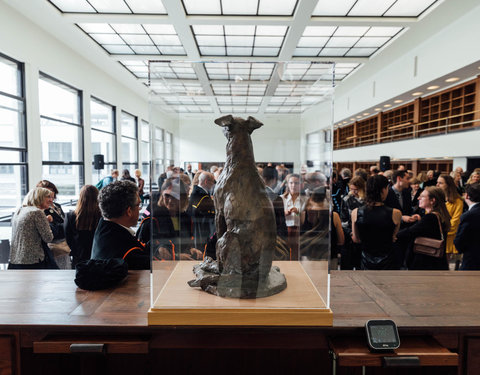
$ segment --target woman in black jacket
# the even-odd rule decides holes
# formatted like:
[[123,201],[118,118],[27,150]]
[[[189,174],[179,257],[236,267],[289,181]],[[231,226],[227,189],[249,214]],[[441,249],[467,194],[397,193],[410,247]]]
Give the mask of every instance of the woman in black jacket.
[[445,252],[441,258],[437,258],[430,256],[413,252],[414,242],[417,237],[426,237],[436,239],[445,239],[450,227],[450,217],[445,204],[445,195],[442,189],[437,187],[429,186],[419,195],[419,207],[425,210],[425,215],[417,223],[410,227],[401,230],[397,235],[398,241],[404,241],[408,243],[407,258],[407,265],[410,270],[448,270],[448,264]]
[[188,203],[188,196],[186,186],[179,177],[166,179],[161,188],[160,196],[152,196],[152,202],[147,209],[148,215],[142,222],[138,230],[136,235],[139,241],[146,243],[150,242],[151,249],[154,249],[153,255],[154,259],[163,260],[179,259],[184,260],[202,259],[203,254],[200,250],[193,248],[193,230],[191,218],[187,211]]
[[64,225],[64,229],[67,242],[71,250],[72,262],[72,267],[75,268],[76,264],[82,261],[90,259],[94,235],[99,221],[101,217],[101,214],[98,203],[98,197],[99,191],[94,185],[84,185],[80,191],[79,199],[76,206],[75,210],[67,213]]

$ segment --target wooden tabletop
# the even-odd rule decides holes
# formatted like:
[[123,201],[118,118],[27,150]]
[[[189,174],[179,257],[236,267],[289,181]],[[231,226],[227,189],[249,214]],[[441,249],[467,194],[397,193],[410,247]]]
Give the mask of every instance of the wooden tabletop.
[[[480,328],[480,272],[406,271],[334,271],[331,275],[331,305],[334,315],[334,328],[351,327],[363,327],[366,320],[388,318],[394,320],[399,327],[425,327]],[[0,326],[96,326],[147,327],[147,311],[150,306],[150,271],[130,271],[127,280],[117,288],[103,291],[90,292],[79,289],[73,282],[75,271],[48,271],[10,270],[0,272]]]

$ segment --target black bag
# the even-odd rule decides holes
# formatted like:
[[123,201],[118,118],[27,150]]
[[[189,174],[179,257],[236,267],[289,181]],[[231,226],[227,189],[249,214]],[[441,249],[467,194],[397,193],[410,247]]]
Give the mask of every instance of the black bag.
[[76,266],[76,276],[75,280],[76,285],[82,289],[91,291],[111,288],[115,286],[123,280],[128,275],[128,265],[122,258],[111,258],[113,259],[97,260],[92,259],[80,262]]
[[435,215],[437,218],[440,230],[441,235],[441,239],[439,240],[427,237],[417,237],[414,242],[413,252],[419,254],[430,256],[436,258],[441,258],[444,256],[445,248],[445,244],[444,237],[439,217]]
[[58,270],[60,268],[59,267],[56,262],[52,251],[44,241],[42,241],[42,246],[44,251],[44,255],[43,266],[44,269],[54,269]]

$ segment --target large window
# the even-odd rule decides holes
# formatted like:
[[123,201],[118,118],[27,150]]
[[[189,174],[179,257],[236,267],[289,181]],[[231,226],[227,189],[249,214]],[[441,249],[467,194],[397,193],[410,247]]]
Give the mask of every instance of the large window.
[[122,111],[121,115],[122,155],[122,170],[127,168],[132,176],[135,169],[138,168],[138,154],[137,139],[138,135],[137,122],[137,118],[129,113]]
[[172,133],[168,132],[165,132],[165,164],[166,166],[174,164],[173,163],[173,138]]
[[141,124],[141,154],[142,168],[141,166],[142,177],[145,181],[145,187],[146,191],[149,187],[150,173],[150,124],[142,119]]
[[55,184],[59,192],[57,199],[60,203],[78,198],[79,191],[84,182],[83,153],[83,123],[81,113],[81,95],[80,91],[47,75],[41,74],[39,82],[39,95],[42,153],[43,167],[41,178],[49,180]]
[[117,166],[116,151],[116,137],[115,114],[115,107],[112,106],[96,98],[92,97],[90,102],[91,114],[92,164],[94,167],[93,155],[103,155],[104,159],[104,169],[92,169],[92,182],[95,183],[102,178],[110,174],[111,169],[115,169]]
[[23,65],[16,61],[0,54],[0,168],[0,221],[10,221],[11,215],[15,208],[21,205],[22,200],[27,191],[27,173],[25,105],[25,100],[23,80]]
[[155,182],[159,175],[164,172],[165,168],[164,161],[164,130],[158,127],[154,127],[154,169],[155,175],[153,181]]

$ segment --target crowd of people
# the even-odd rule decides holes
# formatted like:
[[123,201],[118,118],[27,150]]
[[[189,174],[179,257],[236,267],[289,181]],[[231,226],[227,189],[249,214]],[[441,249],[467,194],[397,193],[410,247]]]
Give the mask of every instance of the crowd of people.
[[[449,262],[457,269],[480,269],[480,248],[473,236],[480,224],[480,171],[476,170],[467,177],[459,167],[449,175],[433,171],[421,172],[417,176],[401,167],[397,170],[381,172],[373,165],[368,172],[364,169],[333,171],[329,179],[321,172],[308,172],[303,167],[298,175],[282,165],[258,165],[258,171],[265,183],[265,193],[270,199],[276,222],[275,260],[328,260],[331,253],[332,267],[341,269],[386,270],[404,269],[421,270],[449,270]],[[216,182],[221,178],[222,168],[213,165],[209,170],[194,171],[189,163],[185,170],[171,165],[158,178],[158,190],[149,195],[144,194],[144,182],[138,169],[131,178],[129,171],[112,170],[111,175],[92,185],[82,186],[76,208],[66,214],[55,201],[58,190],[52,182],[43,180],[26,195],[22,206],[13,214],[11,250],[9,269],[67,269],[89,260],[122,258],[131,269],[149,269],[153,260],[198,260],[216,256],[215,207],[213,198]],[[434,256],[418,251],[420,238],[443,241],[445,246]]]

